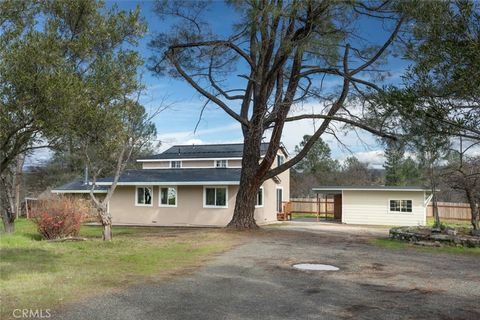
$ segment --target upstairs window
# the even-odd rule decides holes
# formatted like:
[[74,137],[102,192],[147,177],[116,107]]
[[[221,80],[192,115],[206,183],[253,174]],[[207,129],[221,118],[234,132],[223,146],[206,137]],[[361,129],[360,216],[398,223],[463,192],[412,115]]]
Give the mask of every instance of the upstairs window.
[[228,163],[227,160],[216,160],[215,162],[215,166],[218,168],[226,168]]
[[177,205],[177,189],[174,187],[161,187],[160,190],[160,203],[159,205],[163,207],[169,207],[167,206],[176,207]]
[[137,187],[136,190],[136,205],[139,206],[152,206],[152,188],[150,187]]
[[181,168],[182,166],[182,162],[180,161],[170,161],[170,167],[173,168]]
[[204,192],[204,207],[212,207],[227,208],[227,188],[225,187],[205,187]]
[[390,200],[389,206],[390,212],[412,212],[412,200]]
[[257,193],[256,200],[256,207],[263,207],[264,199],[264,192],[263,187],[260,187]]
[[285,159],[283,155],[277,155],[277,166],[278,166],[282,165],[285,161]]

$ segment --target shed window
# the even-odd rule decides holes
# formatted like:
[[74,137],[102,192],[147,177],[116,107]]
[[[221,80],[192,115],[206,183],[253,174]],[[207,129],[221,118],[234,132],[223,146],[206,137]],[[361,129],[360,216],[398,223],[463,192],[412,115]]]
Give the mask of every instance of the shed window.
[[150,187],[137,187],[136,190],[136,205],[143,206],[151,206],[152,204],[152,188]]
[[393,212],[412,212],[412,200],[390,200],[390,211]]
[[174,187],[161,187],[160,190],[160,206],[176,206],[177,204],[177,189]]
[[225,187],[206,187],[205,190],[205,207],[227,207],[227,188]]

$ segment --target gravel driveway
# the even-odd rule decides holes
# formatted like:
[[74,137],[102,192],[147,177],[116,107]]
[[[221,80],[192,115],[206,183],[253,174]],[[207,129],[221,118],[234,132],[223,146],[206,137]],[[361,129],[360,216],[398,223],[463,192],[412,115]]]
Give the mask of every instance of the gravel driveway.
[[[323,223],[292,223],[280,227],[273,227],[251,234],[245,244],[221,255],[193,273],[162,282],[141,284],[113,293],[88,299],[53,315],[57,319],[265,319],[480,319],[480,260],[478,256],[471,256],[421,252],[413,249],[406,250],[379,248],[368,244],[368,238],[387,235],[385,228],[355,227]],[[291,265],[300,262],[315,262],[336,265],[341,271],[301,271],[292,269]]]

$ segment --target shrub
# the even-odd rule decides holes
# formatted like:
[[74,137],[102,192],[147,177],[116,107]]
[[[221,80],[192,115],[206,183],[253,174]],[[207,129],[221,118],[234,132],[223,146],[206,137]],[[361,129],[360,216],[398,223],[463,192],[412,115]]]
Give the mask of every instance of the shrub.
[[37,226],[39,232],[43,239],[55,239],[73,236],[78,236],[81,225],[85,215],[85,210],[84,206],[79,205],[78,201],[72,197],[60,197],[60,198],[45,200],[37,202],[32,209],[32,219]]

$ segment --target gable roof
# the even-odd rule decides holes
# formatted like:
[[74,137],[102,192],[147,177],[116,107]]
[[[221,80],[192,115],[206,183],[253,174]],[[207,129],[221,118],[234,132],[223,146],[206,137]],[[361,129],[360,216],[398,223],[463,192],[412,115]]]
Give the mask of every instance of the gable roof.
[[[51,190],[52,193],[89,193],[91,188],[91,184],[86,184],[82,181],[73,181],[58,187]],[[94,193],[106,193],[108,189],[108,187],[104,186],[98,186],[98,184],[95,188]]]
[[[234,144],[212,144],[190,145],[176,145],[159,154],[146,157],[136,160],[140,162],[152,160],[188,159],[221,159],[242,158],[243,152],[243,143],[238,143]],[[266,153],[269,143],[262,143],[260,149],[262,157]],[[281,145],[281,149],[286,155],[286,152]]]
[[[200,185],[211,184],[232,185],[239,184],[240,178],[240,173],[241,169],[237,168],[177,168],[172,168],[170,169],[153,169],[127,170],[119,177],[118,185],[160,185],[164,184],[179,185]],[[97,179],[97,185],[111,185],[113,178],[108,176],[107,178]]]
[[348,191],[352,191],[356,190],[360,191],[364,190],[375,191],[422,191],[420,192],[432,190],[431,189],[417,186],[377,186],[373,185],[365,186],[355,185],[357,186],[324,186],[320,187],[312,188],[313,191],[317,193],[328,192],[337,192],[346,190]]
[[[118,185],[208,185],[238,185],[240,180],[240,173],[241,169],[237,168],[202,168],[198,169],[171,169],[127,170],[121,175],[119,180]],[[52,193],[90,193],[91,184],[86,185],[81,181],[74,181],[51,190]],[[95,189],[95,193],[106,193],[113,180],[112,176],[104,178],[97,179],[97,185]]]

